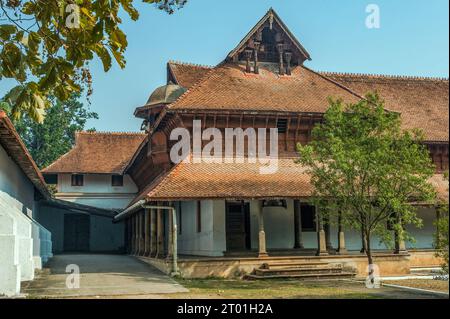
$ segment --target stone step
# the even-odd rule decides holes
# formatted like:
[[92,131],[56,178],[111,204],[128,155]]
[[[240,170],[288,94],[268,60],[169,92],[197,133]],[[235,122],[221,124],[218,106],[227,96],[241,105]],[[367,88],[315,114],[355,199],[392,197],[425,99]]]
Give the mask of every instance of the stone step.
[[413,274],[439,274],[442,272],[442,268],[440,267],[411,267],[410,271],[412,275]]
[[280,275],[264,275],[264,276],[253,274],[248,275],[244,278],[250,280],[281,279],[298,279],[302,280],[311,279],[342,279],[353,278],[355,275],[355,273],[349,272],[340,272],[338,273],[324,273],[302,274]]
[[337,273],[341,273],[343,268],[324,267],[320,268],[312,267],[302,267],[300,268],[291,268],[269,269],[255,269],[255,274],[263,276],[278,275],[285,275],[306,274],[316,274]]
[[342,264],[330,264],[326,262],[284,262],[282,263],[270,263],[264,264],[259,268],[261,269],[265,269],[296,268],[316,268],[325,267],[342,268]]

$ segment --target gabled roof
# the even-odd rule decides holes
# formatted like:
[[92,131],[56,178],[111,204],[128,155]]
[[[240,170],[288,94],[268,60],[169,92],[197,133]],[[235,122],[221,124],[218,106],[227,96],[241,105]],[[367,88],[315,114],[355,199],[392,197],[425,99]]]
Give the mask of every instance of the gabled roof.
[[299,66],[292,70],[292,76],[281,76],[262,66],[259,74],[250,74],[245,72],[245,66],[234,63],[225,63],[210,70],[201,79],[176,101],[168,106],[168,110],[189,110],[236,111],[297,112],[309,112],[322,113],[326,111],[329,97],[341,98],[348,102],[355,102],[362,97],[337,84],[332,80],[303,66]]
[[115,174],[122,174],[125,167],[146,135],[142,133],[110,132],[76,132],[75,145],[72,149],[46,168],[41,171],[45,174],[58,173],[76,173]]
[[407,129],[419,128],[423,130],[428,141],[440,141],[449,142],[449,83],[448,79],[419,77],[394,76],[322,72],[322,74],[342,84],[361,95],[365,95],[368,91],[377,91],[384,100],[388,109],[401,113],[402,123],[403,127]]
[[39,169],[33,159],[14,127],[12,123],[4,111],[0,110],[0,143],[7,153],[12,159],[21,169],[31,182],[39,191],[43,196],[49,198],[50,196],[47,186]]
[[294,48],[301,57],[302,63],[306,60],[311,60],[310,55],[297,39],[291,32],[278,15],[272,7],[263,17],[239,43],[227,56],[226,60],[228,61],[232,60],[235,56],[245,49],[249,41],[268,21],[270,25],[275,23],[279,26],[282,31],[292,43]]
[[167,64],[167,68],[168,76],[167,80],[168,84],[171,81],[187,89],[191,87],[203,77],[213,67],[194,64],[185,63],[181,62],[169,61]]
[[[358,96],[363,96],[370,91],[378,91],[383,99],[385,99],[387,109],[401,113],[403,126],[405,129],[420,128],[424,130],[427,140],[449,142],[449,110],[448,106],[449,100],[449,79],[439,78],[397,76],[362,74],[355,74],[328,72],[317,72],[311,71],[337,84],[340,89],[345,88]],[[240,100],[234,97],[232,93],[224,88],[214,89],[222,83],[230,82],[238,95],[242,91],[247,91],[245,95],[252,96],[252,104],[244,107],[257,106],[258,99],[265,99],[258,94],[253,94],[249,91],[251,86],[256,86],[256,79],[261,75],[245,74],[243,67],[236,66],[242,71],[233,75],[231,71],[216,71],[212,68],[200,70],[196,66],[184,63],[182,68],[177,69],[177,76],[183,78],[185,71],[191,79],[197,79],[198,87],[194,84],[189,84],[194,97],[182,97],[192,102],[178,100],[175,106],[183,105],[187,108],[197,105],[196,110],[200,105],[200,101],[206,100],[208,108],[214,99],[224,99],[216,104],[223,106],[230,95],[232,100]],[[301,110],[303,105],[309,105],[310,96],[304,96],[303,101],[298,95],[294,100],[298,105],[297,109]],[[318,81],[311,81],[311,86],[315,87],[317,96],[326,96],[328,92],[324,93],[317,89],[320,85]],[[281,86],[288,77],[278,78],[275,73],[272,77],[274,82],[277,78]],[[291,92],[279,101],[287,99],[296,92]],[[207,98],[209,89],[213,96]],[[260,88],[253,92],[259,92],[264,89]],[[276,90],[274,97],[278,94],[280,90]],[[217,68],[226,68],[226,64]],[[329,105],[324,99],[324,106]],[[262,70],[263,77],[267,72]],[[241,106],[240,101],[235,107]],[[219,81],[214,84],[216,77]],[[293,77],[297,75],[295,70]],[[298,71],[297,76],[302,72]],[[199,102],[193,100],[197,98]]]

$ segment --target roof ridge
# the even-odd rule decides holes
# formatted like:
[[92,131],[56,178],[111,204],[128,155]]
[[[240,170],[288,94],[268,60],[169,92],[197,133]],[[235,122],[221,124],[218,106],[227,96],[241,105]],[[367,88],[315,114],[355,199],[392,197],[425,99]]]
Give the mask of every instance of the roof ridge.
[[211,69],[215,67],[215,66],[203,64],[200,64],[187,62],[172,60],[170,60],[166,63],[171,64],[175,64],[187,66],[191,66],[201,68],[206,68]]
[[360,77],[367,77],[381,79],[389,79],[406,80],[429,81],[448,81],[450,78],[440,77],[415,76],[409,75],[404,75],[382,74],[365,73],[349,72],[344,72],[322,71],[316,71],[317,73],[329,76],[335,75],[339,76]]
[[93,135],[125,135],[123,136],[130,135],[144,135],[147,133],[141,132],[123,131],[76,131],[76,134]]
[[326,75],[322,73],[311,69],[303,65],[301,65],[301,67],[315,74],[316,74],[324,79],[346,91],[351,94],[361,99],[365,99],[363,96],[354,91],[348,87],[330,78]]

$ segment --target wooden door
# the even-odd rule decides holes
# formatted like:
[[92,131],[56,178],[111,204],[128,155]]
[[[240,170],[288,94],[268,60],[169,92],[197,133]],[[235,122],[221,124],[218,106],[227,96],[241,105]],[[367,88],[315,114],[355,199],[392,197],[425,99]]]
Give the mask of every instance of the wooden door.
[[64,214],[64,251],[71,252],[84,252],[89,251],[90,231],[90,216],[85,214]]
[[226,202],[226,243],[227,251],[237,251],[250,249],[250,224],[249,203],[239,202]]

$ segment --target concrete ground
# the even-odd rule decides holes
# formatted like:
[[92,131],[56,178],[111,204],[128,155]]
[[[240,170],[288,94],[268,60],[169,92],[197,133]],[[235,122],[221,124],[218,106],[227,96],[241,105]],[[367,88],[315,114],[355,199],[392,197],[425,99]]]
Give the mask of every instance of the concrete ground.
[[[73,254],[55,255],[34,281],[22,283],[22,292],[26,294],[31,298],[64,298],[83,297],[90,298],[94,297],[118,296],[161,295],[169,293],[186,293],[188,290],[155,268],[132,257],[124,255]],[[79,288],[67,288],[66,280],[71,287],[77,282],[71,274],[73,267],[68,265],[77,265],[80,271]]]

